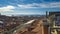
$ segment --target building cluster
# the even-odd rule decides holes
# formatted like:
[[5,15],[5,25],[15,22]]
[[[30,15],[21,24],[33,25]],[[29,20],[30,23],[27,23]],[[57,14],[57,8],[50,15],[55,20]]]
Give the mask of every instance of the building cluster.
[[[10,33],[13,31],[10,31],[12,29],[15,31],[11,34],[60,34],[60,12],[49,12],[49,15],[45,14],[47,15],[41,15],[43,16],[39,15],[29,15],[31,16],[27,15],[21,16],[23,15],[19,16],[10,16],[0,15],[0,33],[5,31],[9,31],[11,32]],[[32,24],[26,25],[29,27],[20,26],[21,24],[28,23],[26,22],[31,23],[29,22],[27,22],[34,19],[35,20]],[[16,27],[25,27],[21,29],[19,28],[14,29]],[[16,32],[16,30],[17,30],[17,31]],[[7,33],[9,34],[8,32]]]
[[39,19],[40,17],[41,16],[35,17],[37,16],[26,16],[28,15],[24,16],[12,16],[0,15],[0,33],[6,31],[8,31],[20,25],[21,24],[23,24],[30,20],[35,19]]

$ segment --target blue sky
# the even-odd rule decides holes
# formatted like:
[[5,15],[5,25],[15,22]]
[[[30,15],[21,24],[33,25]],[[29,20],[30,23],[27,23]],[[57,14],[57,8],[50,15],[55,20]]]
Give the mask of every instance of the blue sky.
[[46,11],[50,11],[48,12],[53,11],[60,11],[60,0],[0,0],[0,13],[3,15],[16,15],[25,14],[23,15],[27,14],[25,15],[34,14],[38,14],[42,15],[43,14],[44,15]]

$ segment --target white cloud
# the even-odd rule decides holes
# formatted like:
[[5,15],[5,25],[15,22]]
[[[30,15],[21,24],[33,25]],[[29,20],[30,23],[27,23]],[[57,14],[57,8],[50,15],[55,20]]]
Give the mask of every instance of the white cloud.
[[33,5],[32,4],[28,4],[26,5],[17,5],[21,8],[35,8],[31,6]]
[[27,12],[22,12],[16,13],[18,12],[15,12],[11,13],[5,13],[1,15],[29,15],[40,14],[44,14],[42,13],[35,13],[29,12],[31,13]]
[[52,2],[50,3],[35,3],[22,5],[18,5],[18,7],[23,8],[38,8],[36,7],[43,8],[58,8],[59,7],[60,9],[60,2]]
[[15,7],[13,6],[7,6],[5,7],[0,7],[0,12],[10,11],[14,11],[11,9],[15,9]]
[[55,3],[50,3],[50,6],[53,7],[59,7],[60,9],[60,2],[53,2]]

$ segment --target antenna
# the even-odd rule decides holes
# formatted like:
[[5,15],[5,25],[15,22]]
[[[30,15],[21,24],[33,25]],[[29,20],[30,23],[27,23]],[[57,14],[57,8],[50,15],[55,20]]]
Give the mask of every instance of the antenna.
[[1,12],[0,14],[1,16]]
[[46,11],[46,18],[48,18],[48,11]]

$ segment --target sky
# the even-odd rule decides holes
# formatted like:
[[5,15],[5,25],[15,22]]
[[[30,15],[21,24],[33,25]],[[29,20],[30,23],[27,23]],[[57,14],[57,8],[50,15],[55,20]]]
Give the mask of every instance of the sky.
[[0,13],[3,15],[22,15],[22,14],[26,15],[30,15],[35,14],[42,15],[46,14],[46,11],[51,12],[56,11],[54,12],[60,11],[60,0],[0,0]]

